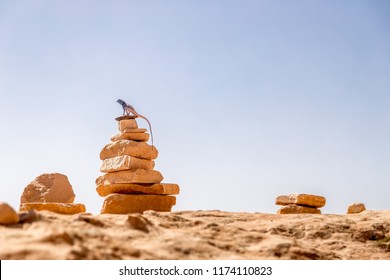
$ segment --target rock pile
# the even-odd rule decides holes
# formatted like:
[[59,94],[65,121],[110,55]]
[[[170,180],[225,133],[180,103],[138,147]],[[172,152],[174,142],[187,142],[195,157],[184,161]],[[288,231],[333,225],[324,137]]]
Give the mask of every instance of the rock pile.
[[283,205],[277,212],[277,214],[321,214],[321,212],[318,208],[324,207],[326,201],[325,197],[308,194],[292,194],[288,195],[281,195],[276,198],[276,205]]
[[170,184],[162,183],[163,177],[159,171],[154,170],[155,163],[154,160],[158,157],[158,152],[156,148],[146,143],[150,139],[146,129],[139,128],[136,119],[137,116],[126,115],[117,118],[119,133],[111,138],[111,143],[107,144],[102,150],[100,154],[101,163],[100,172],[106,173],[96,179],[97,191],[100,196],[105,197],[101,213],[119,214],[134,213],[141,213],[147,210],[152,210],[166,212],[171,210],[172,206],[176,204],[176,199],[175,194],[179,194],[179,186],[176,184]]
[[49,173],[47,174],[43,174],[34,179],[31,183],[26,186],[21,197],[20,204],[20,211],[39,210],[45,210],[63,214],[75,214],[85,212],[87,208],[82,204],[74,204],[75,195],[72,187],[68,180],[67,176],[59,173]]

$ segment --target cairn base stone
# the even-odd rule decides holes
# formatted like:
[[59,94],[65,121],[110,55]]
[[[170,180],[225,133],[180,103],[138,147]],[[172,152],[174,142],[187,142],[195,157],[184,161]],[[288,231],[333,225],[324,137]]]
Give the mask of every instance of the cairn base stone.
[[86,212],[86,209],[84,204],[64,203],[25,203],[20,206],[20,211],[26,211],[33,210],[42,211],[44,210],[53,212],[61,214],[74,214]]
[[96,189],[99,195],[103,197],[113,193],[126,194],[144,194],[167,195],[174,195],[179,194],[180,190],[179,186],[176,184],[172,184],[162,183],[160,184],[145,185],[135,184],[124,184],[102,185],[98,186]]
[[171,211],[172,206],[176,204],[176,197],[172,196],[152,195],[141,195],[119,194],[110,194],[105,198],[101,212],[103,214],[120,214],[137,213],[141,213],[148,210],[152,210],[160,212],[167,212]]
[[280,208],[277,212],[277,214],[321,214],[321,212],[319,209],[315,208],[302,206],[293,204],[289,204]]

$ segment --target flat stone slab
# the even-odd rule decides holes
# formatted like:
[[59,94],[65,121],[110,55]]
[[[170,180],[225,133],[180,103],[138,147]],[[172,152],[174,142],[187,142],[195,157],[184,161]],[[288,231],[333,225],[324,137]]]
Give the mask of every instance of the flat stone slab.
[[315,195],[307,194],[291,194],[289,195],[282,195],[277,197],[276,200],[276,205],[285,205],[294,204],[307,206],[319,208],[323,207],[326,203],[326,201],[325,197]]
[[20,206],[20,211],[26,211],[33,210],[42,211],[44,210],[53,212],[61,214],[74,214],[86,212],[86,209],[84,204],[67,203],[25,203]]
[[126,133],[144,133],[148,130],[144,128],[131,129],[127,128],[127,129],[122,130],[119,132]]
[[4,225],[15,224],[19,222],[19,216],[17,213],[8,203],[0,202],[0,224]]
[[126,194],[144,194],[167,195],[177,195],[180,191],[180,187],[176,184],[172,184],[163,183],[159,184],[146,185],[134,184],[123,184],[103,185],[99,185],[96,189],[99,195],[103,197],[113,193]]
[[176,196],[148,195],[142,195],[120,194],[109,194],[105,199],[101,211],[102,214],[120,214],[137,213],[141,213],[148,210],[152,210],[160,212],[169,212],[176,203]]
[[163,176],[160,172],[155,170],[150,170],[139,169],[135,170],[127,170],[109,173],[104,174],[96,179],[96,186],[105,185],[122,184],[126,183],[141,184],[152,184],[159,183],[163,180]]
[[155,162],[151,160],[142,159],[125,155],[121,156],[119,156],[103,160],[100,169],[101,172],[106,173],[119,171],[126,170],[131,170],[142,169],[151,170],[155,167]]
[[282,206],[277,212],[277,214],[321,214],[321,212],[319,209],[310,207],[301,206],[301,205],[290,204],[288,205]]
[[100,159],[103,160],[114,157],[118,156],[127,155],[134,157],[145,159],[149,159],[149,160],[157,158],[158,152],[155,147],[143,142],[137,142],[129,140],[119,140],[114,142],[107,144],[102,150],[100,154]]
[[111,141],[126,140],[130,140],[142,142],[147,142],[149,139],[150,135],[147,133],[135,133],[127,132],[125,133],[120,133],[115,135],[110,138]]
[[357,214],[362,212],[366,210],[365,204],[361,203],[355,203],[350,205],[349,206],[347,212],[347,214]]
[[117,121],[126,120],[130,119],[134,119],[138,117],[139,116],[131,115],[123,115],[114,119]]

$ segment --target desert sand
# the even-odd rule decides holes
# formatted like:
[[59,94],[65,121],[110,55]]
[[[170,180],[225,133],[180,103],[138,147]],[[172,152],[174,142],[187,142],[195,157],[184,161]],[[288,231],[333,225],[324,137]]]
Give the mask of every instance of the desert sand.
[[182,259],[189,260],[200,259],[204,260],[213,259],[335,259],[343,260],[350,259],[390,259],[390,210],[380,211],[365,211],[359,214],[347,215],[321,214],[294,214],[286,215],[255,213],[222,212],[224,211],[197,211],[163,212],[146,211],[142,214],[129,214],[125,215],[105,214],[95,215],[87,214],[65,215],[44,211],[32,211],[21,214],[21,221],[17,224],[4,226],[0,224],[0,259]]

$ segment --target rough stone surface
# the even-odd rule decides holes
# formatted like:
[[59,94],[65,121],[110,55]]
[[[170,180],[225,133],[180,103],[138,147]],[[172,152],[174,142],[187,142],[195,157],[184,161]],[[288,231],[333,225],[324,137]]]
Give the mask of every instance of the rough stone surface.
[[355,203],[350,205],[349,206],[347,212],[347,214],[355,214],[360,213],[366,210],[365,204],[361,203]]
[[289,194],[291,195],[286,195],[278,196],[276,199],[276,205],[282,205],[295,204],[309,206],[319,208],[323,207],[326,203],[326,201],[325,197],[315,195],[307,194]]
[[111,141],[126,140],[130,140],[142,142],[147,142],[149,139],[150,135],[147,133],[120,133],[116,135],[111,137]]
[[143,142],[137,142],[129,140],[120,140],[112,143],[107,144],[102,150],[100,154],[100,159],[103,160],[109,158],[111,158],[116,156],[127,155],[139,158],[147,159],[151,160],[157,158],[158,152],[156,148]]
[[163,179],[163,177],[159,171],[153,170],[148,170],[139,169],[135,170],[129,170],[107,173],[101,176],[96,179],[96,185],[98,186],[102,185],[123,184],[127,183],[140,184],[149,184],[160,183]]
[[127,184],[99,185],[96,189],[99,195],[103,197],[113,193],[126,194],[145,194],[168,195],[174,195],[179,194],[180,190],[179,186],[176,184],[172,184],[163,183],[159,184],[146,185],[132,184]]
[[171,211],[172,206],[176,204],[176,197],[172,196],[152,195],[141,195],[119,194],[110,194],[105,198],[103,206],[101,212],[103,214],[118,214],[137,213],[141,213],[148,210],[153,210],[159,212],[166,212]]
[[25,203],[21,206],[20,211],[26,211],[33,210],[42,211],[44,210],[53,212],[61,214],[74,214],[81,213],[86,211],[85,205],[81,204],[67,203],[40,203],[36,202],[34,203]]
[[293,204],[289,204],[282,207],[277,211],[277,214],[321,214],[321,212],[319,209],[315,208],[302,206]]
[[103,160],[100,169],[100,171],[105,173],[126,170],[131,170],[142,169],[151,170],[153,169],[155,164],[154,161],[150,160],[142,159],[125,155],[121,156],[119,156]]
[[137,129],[138,127],[137,123],[135,119],[123,119],[119,121],[118,122],[118,130],[121,131],[125,130],[126,129]]
[[[0,226],[0,260],[46,260],[50,259],[65,260],[130,260],[228,260],[267,260],[372,260],[380,260],[385,268],[390,259],[390,242],[388,238],[390,231],[390,210],[368,210],[356,215],[338,214],[314,215],[283,215],[253,212],[193,211],[182,211],[164,212],[146,211],[142,214],[116,215],[112,214],[92,215],[83,214],[63,215],[46,211],[39,212],[39,220],[11,227]],[[386,279],[382,269],[377,278],[373,272],[370,277],[363,276],[356,279]],[[325,278],[313,273],[312,280]],[[239,279],[255,279],[255,277],[235,277]],[[296,276],[291,279],[310,279]],[[184,277],[182,279],[196,279],[196,277]],[[280,272],[279,268],[275,274]]]
[[10,224],[14,224],[19,222],[19,216],[15,210],[8,204],[3,202],[0,202],[0,224],[6,225]]
[[75,195],[72,187],[68,180],[67,176],[57,173],[51,173],[47,174],[43,174],[34,179],[30,184],[26,186],[21,197],[20,203],[39,202],[50,202],[71,203],[74,201]]

